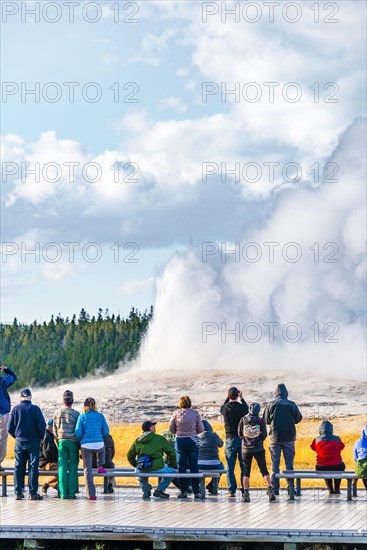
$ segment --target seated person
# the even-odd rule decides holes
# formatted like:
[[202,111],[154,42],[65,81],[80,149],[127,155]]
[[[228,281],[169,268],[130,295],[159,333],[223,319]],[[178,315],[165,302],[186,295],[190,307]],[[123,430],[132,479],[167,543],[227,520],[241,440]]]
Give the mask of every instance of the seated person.
[[[113,460],[115,453],[115,448],[114,441],[111,434],[107,434],[109,435],[104,436],[105,454],[105,460],[104,467],[108,469],[113,469],[115,466]],[[113,493],[114,491],[113,484],[114,486],[114,477],[108,477],[108,493]],[[97,461],[97,457],[94,453],[92,461],[92,468],[98,468]]]
[[[156,422],[152,422],[148,420],[142,423],[143,434],[136,439],[131,446],[127,454],[128,461],[135,468],[137,472],[145,473],[149,472],[160,473],[176,473],[176,454],[173,445],[162,436],[155,433],[156,431]],[[163,498],[169,498],[169,494],[165,493],[165,490],[172,481],[174,476],[171,478],[162,478],[152,496]],[[163,457],[166,453],[168,465],[164,463]],[[143,489],[142,478],[138,477],[139,483]],[[149,485],[150,493],[152,487]]]
[[[199,451],[198,464],[199,470],[224,470],[225,468],[219,457],[219,448],[223,447],[224,443],[222,439],[214,432],[210,423],[206,420],[202,420],[204,431],[197,436],[201,443],[199,446]],[[206,487],[209,493],[214,494],[213,479],[206,485]]]
[[[316,471],[344,471],[346,468],[341,456],[341,451],[345,446],[344,444],[338,436],[333,435],[333,426],[327,419],[321,422],[319,429],[319,436],[312,441],[311,445],[311,449],[317,453],[316,460]],[[325,483],[329,494],[340,494],[340,489],[341,479],[325,479]]]
[[[53,419],[49,419],[46,424],[46,430],[43,438],[40,443],[39,469],[49,471],[58,470],[58,448],[55,442],[55,438],[53,432]],[[48,488],[51,487],[57,490],[58,486],[58,477],[54,476],[49,478],[45,478],[45,481],[42,487],[42,492],[46,497]]]
[[354,447],[354,459],[357,464],[356,467],[356,474],[360,477],[362,474],[362,481],[367,492],[367,424],[362,431],[361,438],[355,442]]

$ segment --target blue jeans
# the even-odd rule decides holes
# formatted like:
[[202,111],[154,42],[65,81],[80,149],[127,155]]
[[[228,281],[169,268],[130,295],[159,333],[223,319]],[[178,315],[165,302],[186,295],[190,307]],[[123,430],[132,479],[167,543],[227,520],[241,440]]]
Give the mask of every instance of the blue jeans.
[[[158,490],[165,491],[171,482],[173,481],[174,477],[170,478],[162,478],[157,487]],[[167,466],[166,464],[162,469],[152,471],[152,473],[172,473],[176,474],[176,470]],[[141,487],[143,490],[143,478],[142,478],[138,477],[138,480]],[[144,478],[148,482],[149,482],[149,478]],[[135,471],[139,472],[139,469]]]
[[25,474],[27,462],[28,460],[28,482],[30,495],[35,495],[38,490],[38,480],[39,476],[38,472],[39,462],[39,455],[40,443],[16,441],[15,448],[14,488],[16,495],[21,495],[24,490]]
[[[275,476],[275,474],[279,473],[280,462],[281,456],[281,451],[283,453],[285,464],[287,470],[293,470],[294,468],[295,445],[294,441],[288,442],[270,443],[269,448],[271,456],[272,463],[272,467],[271,482],[273,486],[274,490],[278,492],[280,487],[279,480]],[[294,481],[288,480],[288,485]]]
[[[198,455],[199,453],[198,448],[192,438],[188,437],[176,437],[175,444],[179,473],[186,473],[188,466],[191,473],[199,473],[198,460]],[[181,492],[187,492],[190,482],[190,478],[182,478],[178,481],[180,482]],[[191,482],[194,494],[200,493],[200,484],[198,478],[192,478]]]
[[[235,494],[237,489],[237,483],[234,472],[236,461],[237,458],[240,464],[241,474],[241,488],[243,483],[242,480],[244,476],[244,466],[241,451],[241,447],[242,441],[240,437],[235,437],[231,438],[227,438],[225,452],[227,464],[227,477],[228,489],[231,494]],[[243,487],[241,490],[243,491]]]

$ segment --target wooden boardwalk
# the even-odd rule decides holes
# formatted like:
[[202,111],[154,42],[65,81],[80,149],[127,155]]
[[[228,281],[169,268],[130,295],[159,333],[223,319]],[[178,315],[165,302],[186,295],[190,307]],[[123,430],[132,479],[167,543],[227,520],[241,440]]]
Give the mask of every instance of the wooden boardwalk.
[[179,501],[176,497],[177,491],[171,490],[171,499],[164,501],[152,498],[148,501],[142,501],[140,489],[119,489],[112,495],[99,495],[97,502],[86,501],[80,494],[76,501],[66,501],[55,498],[56,493],[51,490],[48,498],[41,502],[15,501],[12,496],[0,500],[0,538],[50,539],[147,540],[158,541],[193,540],[224,541],[254,541],[367,543],[367,503],[366,492],[360,488],[357,498],[350,502],[346,502],[345,489],[342,495],[329,497],[324,490],[305,490],[301,497],[292,502],[287,500],[285,495],[280,495],[275,503],[270,504],[264,491],[253,491],[251,503],[241,503],[240,498],[228,500],[223,491],[216,497],[212,496],[203,501],[194,501],[192,497],[185,501]]

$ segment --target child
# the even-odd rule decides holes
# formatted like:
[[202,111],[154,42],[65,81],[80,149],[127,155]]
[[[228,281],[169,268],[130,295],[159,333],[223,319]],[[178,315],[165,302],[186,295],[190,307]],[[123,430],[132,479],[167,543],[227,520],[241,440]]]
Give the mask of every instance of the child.
[[259,415],[261,406],[257,403],[251,403],[249,406],[249,413],[240,420],[238,427],[238,434],[242,439],[242,458],[244,466],[243,489],[244,487],[243,502],[250,502],[249,487],[249,480],[250,476],[252,459],[255,458],[261,473],[263,476],[268,489],[267,493],[269,497],[269,502],[274,502],[276,499],[266,464],[265,455],[265,451],[263,443],[267,436],[267,431],[265,422]]
[[363,474],[362,481],[367,492],[367,474],[365,477],[364,473],[367,469],[367,424],[362,431],[361,438],[355,442],[354,449],[354,459],[357,464],[356,467],[356,472],[359,477]]
[[[314,439],[311,444],[311,449],[317,453],[316,462],[316,471],[345,471],[345,465],[342,460],[341,451],[345,446],[344,444],[338,436],[333,435],[333,426],[327,419],[321,422],[319,430],[320,436]],[[327,487],[329,494],[340,494],[340,479],[325,479],[325,483]]]
[[[113,469],[115,466],[113,460],[115,453],[115,446],[113,438],[111,434],[109,434],[104,437],[105,453],[105,460],[104,467],[108,469]],[[114,487],[113,489],[114,481],[114,477],[108,477],[108,493],[114,493]],[[97,455],[93,454],[92,465],[93,468],[98,468],[97,459]]]

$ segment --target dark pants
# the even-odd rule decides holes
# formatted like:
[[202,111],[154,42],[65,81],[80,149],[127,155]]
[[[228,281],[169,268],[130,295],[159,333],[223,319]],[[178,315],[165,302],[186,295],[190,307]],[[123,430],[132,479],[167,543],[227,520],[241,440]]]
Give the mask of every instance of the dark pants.
[[237,484],[234,472],[236,461],[238,459],[240,465],[241,473],[241,488],[243,484],[244,468],[241,451],[242,441],[240,437],[234,437],[232,438],[227,438],[225,452],[227,464],[227,477],[228,489],[230,493],[235,494],[237,488]]
[[[341,479],[324,479],[325,483],[330,493],[338,492],[340,489]],[[342,461],[340,464],[333,466],[326,466],[316,465],[316,471],[344,471],[345,469],[345,465]],[[334,487],[333,484],[333,480],[334,482]]]
[[25,482],[25,474],[27,463],[28,461],[28,482],[30,495],[35,495],[38,491],[38,480],[39,476],[38,472],[39,462],[39,455],[40,443],[31,443],[16,441],[15,448],[14,488],[16,496],[23,494]]
[[[191,473],[199,473],[198,462],[198,448],[194,441],[189,437],[177,437],[175,443],[179,473],[186,473],[188,467]],[[180,482],[181,492],[187,492],[188,487],[190,482],[189,478],[182,478],[178,481]],[[191,479],[193,491],[195,493],[200,493],[200,486],[198,478]]]
[[[220,470],[224,470],[224,466],[222,462],[219,463],[221,464],[213,465],[203,463],[199,464],[199,470],[205,472],[205,470],[213,471]],[[213,478],[212,478],[208,484],[207,483],[206,487],[210,493],[214,488],[213,479]],[[218,479],[218,485],[220,480],[220,479],[220,475]]]
[[250,477],[252,460],[254,457],[259,467],[262,476],[268,476],[269,474],[266,463],[265,456],[265,450],[253,453],[245,453],[242,455],[244,466],[244,477]]
[[[281,454],[283,452],[284,459],[287,470],[293,470],[294,468],[295,445],[294,440],[290,442],[286,442],[270,443],[269,448],[271,456],[272,465],[272,469],[271,482],[274,489],[277,493],[279,490],[279,479],[275,478],[275,474],[279,473]],[[294,484],[293,480],[288,480],[288,485]]]

